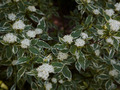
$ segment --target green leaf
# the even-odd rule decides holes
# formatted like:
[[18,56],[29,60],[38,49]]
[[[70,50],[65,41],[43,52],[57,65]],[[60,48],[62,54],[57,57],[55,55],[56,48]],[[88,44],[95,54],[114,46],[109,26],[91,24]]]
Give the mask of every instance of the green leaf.
[[32,45],[36,45],[38,41],[38,39],[32,39],[31,42]]
[[86,25],[90,24],[91,21],[92,23],[93,16],[89,15],[86,19],[85,22]]
[[71,86],[73,84],[69,81],[66,81],[62,84],[65,86]]
[[38,90],[37,84],[33,82],[32,81],[31,86],[32,90]]
[[12,51],[15,55],[18,51],[18,48],[15,44],[12,49]]
[[16,90],[16,84],[13,84],[11,88],[9,89],[12,90]]
[[77,47],[74,45],[73,44],[70,48],[70,53],[74,55],[77,50]]
[[18,70],[17,75],[17,81],[19,81],[24,74],[26,70],[26,68],[24,67],[22,67]]
[[43,59],[40,57],[39,56],[37,60],[34,61],[37,63],[43,63]]
[[65,50],[66,49],[66,45],[64,44],[57,44],[53,46],[55,47],[53,48],[55,48],[59,50]]
[[75,67],[80,73],[81,69],[81,64],[77,61],[75,64]]
[[111,80],[107,80],[109,81],[106,81],[105,86],[106,90],[115,90],[116,86]]
[[99,75],[98,74],[98,78],[102,80],[104,80],[109,79],[109,75],[103,74]]
[[41,40],[39,40],[37,44],[39,47],[48,48],[49,50],[50,46],[48,43],[47,43]]
[[23,56],[24,54],[24,50],[22,49],[20,49],[17,54],[17,56],[18,58]]
[[113,58],[113,57],[115,53],[115,49],[111,49],[109,53],[109,58]]
[[81,30],[75,30],[77,31],[73,31],[71,34],[72,37],[75,38],[79,37],[81,32]]
[[9,45],[6,49],[6,56],[8,59],[12,57],[12,49]]
[[25,7],[23,3],[21,2],[23,1],[21,1],[17,3],[18,5],[19,10],[23,12],[25,12]]
[[55,73],[57,73],[61,72],[63,68],[63,64],[59,62],[53,62],[52,65],[54,67]]
[[31,60],[30,59],[29,57],[22,57],[18,59],[16,63],[16,65],[26,63],[26,62]]
[[29,49],[30,52],[36,55],[38,55],[39,54],[39,50],[35,47],[31,46]]
[[104,15],[105,18],[107,22],[110,18],[108,15],[107,16],[105,12]]
[[29,16],[33,21],[38,22],[39,22],[39,21],[38,17],[37,17],[33,15],[29,15]]
[[113,46],[114,46],[117,51],[119,47],[119,40],[118,40],[114,38]]
[[13,73],[13,69],[12,66],[9,66],[7,69],[7,78],[11,77],[12,73]]
[[112,64],[112,66],[120,72],[120,64]]
[[62,70],[62,73],[64,77],[70,80],[72,77],[72,76],[71,72],[67,66],[64,66]]
[[39,21],[38,26],[37,24],[37,28],[39,28],[43,30],[45,30],[46,25],[45,22],[44,18],[41,18]]
[[70,65],[75,62],[75,59],[71,57],[72,58],[67,58],[69,59],[63,61],[61,62],[67,65]]
[[83,70],[85,70],[86,62],[86,60],[84,55],[80,50],[79,54],[80,52],[80,56],[78,61],[81,66]]
[[51,50],[54,55],[56,56],[58,53],[58,51],[56,49],[52,48]]
[[29,72],[26,72],[27,75],[32,76],[36,76],[38,72],[34,69]]

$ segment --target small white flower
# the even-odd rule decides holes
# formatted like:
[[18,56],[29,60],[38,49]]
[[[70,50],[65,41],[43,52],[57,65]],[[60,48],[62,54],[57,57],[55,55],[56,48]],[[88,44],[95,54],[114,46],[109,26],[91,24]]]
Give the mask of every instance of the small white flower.
[[46,90],[51,90],[52,88],[52,83],[48,82],[45,84],[45,86]]
[[13,60],[12,63],[12,65],[16,65],[17,61],[18,60]]
[[85,44],[85,41],[83,39],[79,38],[77,40],[76,38],[75,44],[77,47],[82,46],[86,45]]
[[26,33],[27,35],[27,36],[31,37],[29,38],[34,38],[36,36],[36,32],[31,30],[30,30]]
[[63,61],[63,60],[68,58],[68,54],[67,53],[59,52],[57,58],[58,59],[62,61]]
[[43,61],[48,61],[48,62],[53,59],[51,54],[48,55],[48,56],[43,59]]
[[110,37],[106,39],[106,42],[112,44],[113,46],[113,42],[112,37],[111,39]]
[[119,74],[117,70],[114,69],[114,70],[109,71],[109,75],[114,76],[118,76],[118,74]]
[[32,12],[35,12],[36,10],[35,6],[28,6],[28,10]]
[[99,35],[103,35],[104,34],[104,30],[97,30],[97,32]]
[[18,2],[20,0],[15,0],[13,1]]
[[56,78],[52,78],[51,80],[53,83],[57,83],[57,79]]
[[100,13],[98,9],[94,9],[93,12],[95,15],[99,15]]
[[28,39],[25,39],[21,41],[21,46],[22,48],[26,48],[30,46],[30,42],[32,42]]
[[16,15],[12,13],[8,14],[8,16],[9,20],[14,21],[16,19]]
[[38,71],[38,77],[43,78],[41,79],[47,80],[49,76],[49,72],[47,71]]
[[66,35],[63,37],[63,41],[69,43],[70,45],[73,41],[73,37],[70,35]]
[[88,37],[89,36],[85,33],[81,33],[81,37],[84,39],[87,39]]
[[43,30],[38,28],[36,28],[35,31],[36,34],[42,34],[43,32]]
[[61,78],[59,81],[60,84],[64,83],[64,82]]
[[13,25],[13,29],[24,29],[25,27],[25,25],[22,20],[18,20],[20,21],[16,21]]
[[85,2],[90,3],[92,1],[90,0],[82,0]]
[[48,64],[44,64],[40,66],[36,69],[38,72],[38,77],[43,78],[41,79],[47,80],[49,76],[49,73],[54,73],[54,67],[51,65]]
[[112,9],[106,9],[105,12],[107,15],[111,17],[113,14],[114,16],[114,10]]
[[116,11],[119,11],[120,9],[120,3],[116,3],[115,5]]
[[17,36],[16,36],[12,33],[7,33],[3,38],[4,41],[9,43],[13,43],[17,41]]
[[118,31],[120,28],[120,22],[116,20],[111,19],[107,22],[109,22],[110,28],[112,31]]
[[100,54],[100,50],[95,50],[96,57],[97,56],[101,55]]

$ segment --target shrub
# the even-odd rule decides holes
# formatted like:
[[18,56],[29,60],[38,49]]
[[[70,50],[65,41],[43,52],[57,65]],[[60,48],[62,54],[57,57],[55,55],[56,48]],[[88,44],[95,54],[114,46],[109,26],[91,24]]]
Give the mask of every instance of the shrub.
[[43,89],[50,90],[100,90],[115,90],[119,89],[120,81],[120,60],[119,62],[120,57],[119,53],[120,53],[119,43],[120,37],[120,3],[116,0],[72,0],[72,2],[76,2],[76,8],[67,15],[65,17],[61,16],[64,19],[68,21],[68,23],[64,23],[64,27],[60,28],[55,25],[55,23],[59,24],[59,22],[52,20],[56,17],[60,18],[59,13],[59,7],[55,7],[54,1],[50,0],[2,0],[0,3],[0,68],[1,66],[0,73],[0,79],[7,85],[10,90],[20,89],[27,90],[45,90]]

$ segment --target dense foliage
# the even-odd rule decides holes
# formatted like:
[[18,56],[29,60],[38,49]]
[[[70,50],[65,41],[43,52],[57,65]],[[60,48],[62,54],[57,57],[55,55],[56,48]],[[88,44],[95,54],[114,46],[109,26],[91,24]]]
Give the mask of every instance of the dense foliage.
[[[119,45],[120,35],[120,2],[116,0],[71,0],[65,3],[64,0],[11,0],[1,0],[0,3],[0,90],[46,90],[120,90],[120,49]],[[62,12],[61,9],[66,12],[66,8],[61,5],[66,5],[71,2],[68,6],[76,7],[71,9],[67,14]],[[60,22],[53,18],[58,18],[62,19],[65,25],[59,24]],[[77,6],[72,6],[73,4]],[[55,4],[58,3],[58,6]]]

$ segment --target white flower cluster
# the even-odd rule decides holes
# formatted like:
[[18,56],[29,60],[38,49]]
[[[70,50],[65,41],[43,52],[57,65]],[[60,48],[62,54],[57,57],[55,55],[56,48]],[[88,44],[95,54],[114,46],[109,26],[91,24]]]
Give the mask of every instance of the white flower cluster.
[[48,82],[44,84],[46,85],[45,86],[46,90],[51,90],[52,88],[52,83]]
[[87,39],[88,37],[89,36],[85,33],[81,33],[82,40],[83,39]]
[[113,39],[110,37],[106,39],[106,42],[112,44],[113,46]]
[[81,47],[85,45],[85,41],[83,39],[79,38],[77,40],[76,38],[75,44],[77,47]]
[[35,12],[36,10],[35,6],[28,6],[28,10],[32,12]]
[[9,43],[13,43],[17,41],[17,36],[16,36],[12,33],[7,33],[3,38],[4,41]]
[[17,61],[18,60],[13,60],[12,63],[12,65],[16,65]]
[[114,16],[114,10],[112,9],[106,9],[105,12],[107,15],[111,17],[113,14]]
[[73,37],[70,35],[66,35],[63,37],[63,41],[69,43],[67,44],[71,44],[73,41]]
[[95,50],[95,55],[98,56],[100,55],[100,50]]
[[60,84],[64,83],[64,82],[61,78],[59,81]]
[[49,76],[49,73],[54,73],[54,67],[52,65],[46,64],[44,64],[40,66],[37,68],[38,73],[38,77],[43,78],[41,79],[47,80]]
[[110,29],[114,31],[118,31],[120,27],[120,22],[116,20],[111,19],[107,22],[109,22],[110,28]]
[[21,46],[22,48],[26,48],[30,46],[30,42],[32,42],[28,39],[25,39],[21,41]]
[[99,15],[100,13],[98,9],[94,9],[93,12],[95,15]]
[[9,20],[14,21],[16,19],[16,15],[12,13],[8,14],[8,16]]
[[116,11],[120,11],[120,3],[116,3],[115,5]]
[[36,28],[35,31],[36,34],[42,34],[43,32],[43,30],[38,28]]
[[36,35],[35,31],[29,30],[30,31],[26,32],[27,36],[31,37],[29,38],[34,38]]
[[31,37],[29,38],[33,38],[38,34],[42,34],[43,30],[41,29],[37,29],[39,28],[35,29],[35,31],[31,30],[30,29],[27,33],[26,31],[27,36]]
[[114,70],[109,71],[109,75],[114,76],[118,76],[118,74],[119,74],[117,70],[114,69]]
[[104,30],[97,30],[97,32],[99,35],[103,35],[104,34]]
[[22,20],[18,20],[20,21],[16,21],[13,25],[13,29],[24,29],[25,27],[25,25]]
[[59,52],[57,58],[58,59],[62,61],[63,61],[63,60],[68,58],[68,54],[67,53]]
[[51,80],[53,83],[57,83],[57,79],[56,78],[52,78]]

